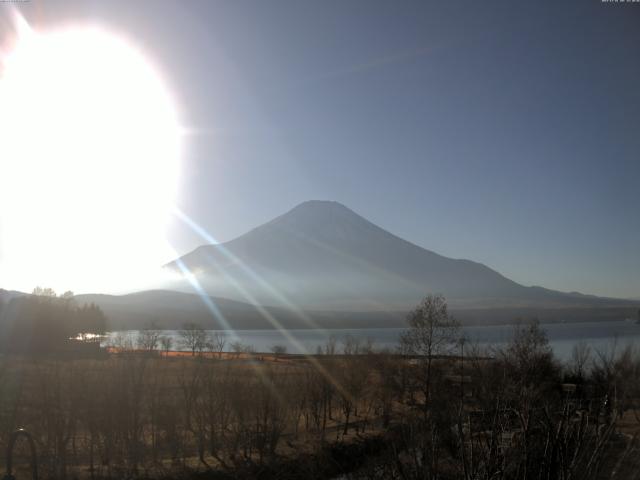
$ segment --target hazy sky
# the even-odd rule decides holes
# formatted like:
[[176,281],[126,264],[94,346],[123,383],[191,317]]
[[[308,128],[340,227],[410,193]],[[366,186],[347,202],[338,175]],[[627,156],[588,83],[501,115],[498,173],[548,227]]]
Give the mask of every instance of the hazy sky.
[[[192,132],[187,139],[180,198],[180,207],[219,240],[228,240],[308,199],[335,199],[395,234],[444,255],[481,261],[522,284],[616,296],[640,297],[640,3],[602,3],[598,0],[474,1],[252,1],[34,1],[0,4],[0,9],[17,8],[34,27],[90,21],[125,35],[154,61],[174,94],[183,123]],[[172,240],[181,253],[203,242],[176,223]]]

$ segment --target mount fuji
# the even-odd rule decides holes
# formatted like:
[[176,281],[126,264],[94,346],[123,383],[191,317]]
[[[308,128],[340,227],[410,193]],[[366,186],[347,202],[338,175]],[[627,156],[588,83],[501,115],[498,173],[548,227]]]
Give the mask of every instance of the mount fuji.
[[193,274],[208,294],[279,307],[287,306],[289,301],[302,308],[345,311],[407,311],[427,293],[443,293],[452,308],[480,309],[491,308],[555,308],[603,306],[619,304],[621,300],[601,298],[577,293],[567,293],[518,284],[485,265],[469,260],[448,258],[409,242],[377,226],[340,203],[329,201],[308,201],[297,206],[288,212],[229,242],[202,246],[167,265],[170,269]]

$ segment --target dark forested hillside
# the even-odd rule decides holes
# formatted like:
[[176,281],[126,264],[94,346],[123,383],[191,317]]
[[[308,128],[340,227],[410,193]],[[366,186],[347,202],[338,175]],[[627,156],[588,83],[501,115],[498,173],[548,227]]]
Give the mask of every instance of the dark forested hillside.
[[78,304],[72,296],[61,296],[32,294],[16,296],[9,300],[4,300],[0,305],[0,350],[7,352],[38,353],[53,352],[68,349],[73,342],[78,342],[94,335],[104,334],[107,327],[107,318],[99,307],[94,304]]

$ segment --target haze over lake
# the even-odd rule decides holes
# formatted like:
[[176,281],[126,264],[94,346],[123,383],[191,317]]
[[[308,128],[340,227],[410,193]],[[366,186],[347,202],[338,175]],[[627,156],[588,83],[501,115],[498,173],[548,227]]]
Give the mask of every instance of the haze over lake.
[[[231,350],[230,346],[231,342],[240,342],[247,346],[252,346],[256,352],[269,352],[274,345],[285,345],[288,353],[315,353],[318,346],[324,346],[331,337],[336,338],[339,352],[342,347],[342,341],[349,336],[364,341],[370,338],[376,348],[395,349],[398,345],[398,339],[405,328],[373,328],[371,329],[291,329],[284,333],[277,330],[247,330],[223,331],[228,339],[225,350]],[[587,342],[594,351],[611,353],[612,349],[620,350],[640,340],[640,325],[632,322],[623,320],[605,323],[591,322],[547,324],[543,325],[555,354],[561,360],[569,360],[574,345],[580,342]],[[476,344],[481,347],[501,348],[512,338],[514,326],[491,326],[462,326],[462,331],[469,340],[468,345]],[[104,343],[109,344],[119,334],[128,335],[133,342],[139,331],[129,329],[128,331],[110,332]],[[171,330],[163,333],[172,337],[176,349],[180,349],[180,336],[178,331]]]

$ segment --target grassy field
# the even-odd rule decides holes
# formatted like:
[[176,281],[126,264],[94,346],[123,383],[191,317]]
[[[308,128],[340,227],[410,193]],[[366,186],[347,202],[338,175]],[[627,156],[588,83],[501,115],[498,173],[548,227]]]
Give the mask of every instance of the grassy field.
[[0,364],[0,449],[15,428],[24,427],[37,438],[41,474],[46,477],[118,477],[124,473],[163,476],[169,473],[208,469],[230,470],[243,463],[264,464],[276,458],[290,458],[312,454],[329,442],[348,442],[380,433],[380,409],[375,372],[365,365],[364,357],[305,359],[297,356],[257,354],[192,355],[182,352],[151,355],[131,352],[110,354],[102,359],[60,359],[5,356]]

